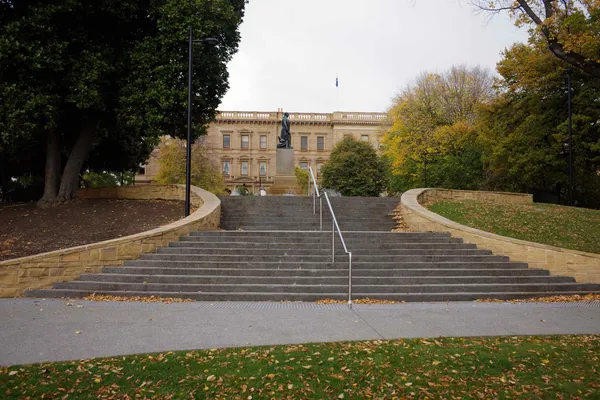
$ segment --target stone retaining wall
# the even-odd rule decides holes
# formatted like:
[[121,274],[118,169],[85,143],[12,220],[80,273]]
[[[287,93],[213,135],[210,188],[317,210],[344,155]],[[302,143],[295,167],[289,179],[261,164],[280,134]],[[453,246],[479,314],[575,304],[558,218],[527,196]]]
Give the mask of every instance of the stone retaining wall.
[[[109,240],[0,262],[0,297],[13,297],[22,295],[25,290],[48,287],[55,282],[76,280],[82,273],[100,273],[103,266],[122,265],[123,261],[139,258],[141,254],[155,252],[157,247],[165,246],[192,231],[218,229],[220,221],[220,200],[213,194],[197,187],[191,186],[191,204],[198,209],[187,217],[162,227],[116,239]],[[101,198],[184,200],[186,188],[182,185],[141,185],[133,186],[77,190],[77,196],[82,199]]]
[[489,201],[497,204],[520,203],[532,203],[531,195],[511,193],[464,191],[437,189],[413,189],[404,193],[401,198],[401,206],[404,220],[413,231],[435,231],[450,232],[453,237],[463,238],[466,242],[473,243],[484,249],[492,250],[495,254],[508,256],[514,261],[527,262],[531,268],[537,268],[548,269],[553,275],[572,276],[579,282],[592,283],[600,283],[600,254],[596,254],[567,249],[501,236],[462,225],[434,213],[423,207],[420,203],[433,202],[440,200],[464,200],[468,199]]
[[533,196],[529,194],[502,192],[493,192],[445,189],[424,189],[418,199],[420,203],[426,203],[447,200],[472,200],[483,201],[495,204],[529,204],[533,203]]

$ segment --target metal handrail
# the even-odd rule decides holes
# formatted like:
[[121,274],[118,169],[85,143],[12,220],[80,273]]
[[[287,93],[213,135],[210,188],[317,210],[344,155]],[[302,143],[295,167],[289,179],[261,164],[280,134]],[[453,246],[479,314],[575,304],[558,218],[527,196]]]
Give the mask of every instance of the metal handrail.
[[309,167],[309,188],[310,186],[310,179],[311,177],[314,185],[313,198],[313,213],[316,213],[315,191],[320,201],[320,218],[321,232],[323,229],[322,222],[322,195],[324,195],[332,217],[332,263],[335,262],[335,236],[336,228],[344,250],[347,255],[348,253],[349,260],[348,269],[349,273],[348,278],[348,303],[349,309],[352,309],[352,252],[348,251],[347,247],[337,220],[327,193],[325,192],[320,193],[311,167]]
[[[318,186],[311,167],[309,167],[308,180],[308,190],[310,196],[310,191],[312,191],[313,203],[313,214],[316,214],[316,197],[320,198],[319,199],[320,221],[320,231],[323,231],[323,221],[322,204],[322,200],[321,195],[319,191]],[[315,186],[311,186],[311,177],[313,184]],[[315,190],[310,190],[313,189]]]

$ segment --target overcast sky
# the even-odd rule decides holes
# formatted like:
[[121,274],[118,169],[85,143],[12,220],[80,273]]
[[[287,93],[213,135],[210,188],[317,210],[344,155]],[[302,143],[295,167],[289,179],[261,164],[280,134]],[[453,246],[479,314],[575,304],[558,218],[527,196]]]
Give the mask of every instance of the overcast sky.
[[[275,111],[279,108],[292,112],[375,111],[385,111],[394,95],[421,71],[440,72],[455,64],[482,65],[493,70],[503,50],[518,41],[526,41],[527,35],[525,29],[517,29],[506,15],[495,16],[490,22],[484,15],[478,15],[467,0],[250,0],[242,26],[240,47],[229,66],[230,89],[223,99],[220,110],[245,111]],[[335,87],[336,74],[339,74],[339,88]]]

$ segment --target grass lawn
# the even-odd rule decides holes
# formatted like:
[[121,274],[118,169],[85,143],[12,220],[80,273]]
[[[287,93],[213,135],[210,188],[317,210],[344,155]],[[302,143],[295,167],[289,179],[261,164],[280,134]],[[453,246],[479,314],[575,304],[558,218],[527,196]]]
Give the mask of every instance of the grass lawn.
[[429,210],[458,223],[504,236],[571,249],[594,253],[600,253],[600,210],[586,209],[538,203],[529,204],[498,205],[477,201],[441,201],[426,206]]
[[336,343],[180,352],[11,367],[0,371],[0,396],[4,399],[21,398],[115,398],[124,399],[147,398],[291,399],[448,398],[498,398],[515,399],[600,398],[600,336],[503,337],[497,338],[450,338]]

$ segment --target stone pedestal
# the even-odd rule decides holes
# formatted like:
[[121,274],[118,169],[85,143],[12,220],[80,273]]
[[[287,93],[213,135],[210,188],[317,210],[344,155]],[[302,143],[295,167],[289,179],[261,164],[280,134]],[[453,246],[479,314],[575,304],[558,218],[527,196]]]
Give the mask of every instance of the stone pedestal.
[[276,176],[295,176],[294,171],[295,166],[294,163],[294,150],[291,148],[276,148]]
[[273,178],[273,184],[269,189],[271,195],[293,194],[297,195],[301,195],[303,194],[300,188],[297,184],[294,171],[295,170],[294,155],[294,150],[291,148],[278,148],[276,151],[276,174]]

